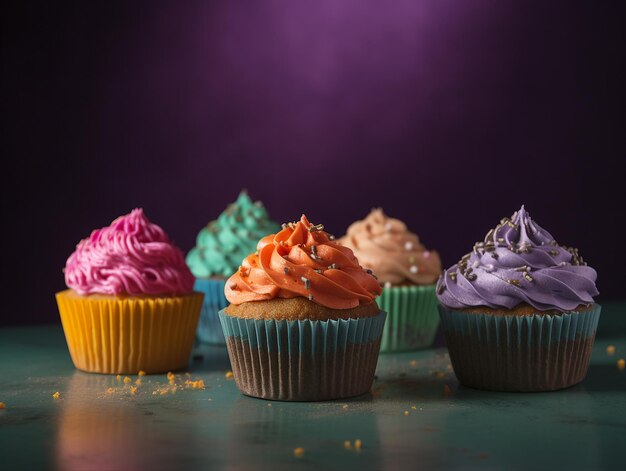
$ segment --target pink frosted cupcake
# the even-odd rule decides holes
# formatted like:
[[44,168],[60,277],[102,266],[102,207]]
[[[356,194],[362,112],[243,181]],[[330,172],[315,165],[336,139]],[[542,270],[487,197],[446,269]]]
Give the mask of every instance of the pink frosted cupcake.
[[110,226],[93,231],[89,237],[78,244],[75,252],[68,258],[65,270],[67,290],[57,293],[56,297],[69,350],[75,366],[83,371],[116,374],[132,374],[142,370],[148,373],[157,373],[184,368],[187,364],[192,348],[203,295],[192,291],[194,280],[180,249],[173,245],[166,233],[158,226],[149,222],[140,208],[113,221]]

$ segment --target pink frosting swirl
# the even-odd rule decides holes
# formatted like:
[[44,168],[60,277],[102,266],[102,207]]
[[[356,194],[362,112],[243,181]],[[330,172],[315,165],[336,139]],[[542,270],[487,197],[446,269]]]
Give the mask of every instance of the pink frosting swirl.
[[89,237],[79,242],[74,253],[68,258],[64,272],[67,286],[80,294],[139,295],[188,294],[193,290],[194,278],[186,264],[182,251],[173,244],[161,227],[151,223],[144,214],[142,209],[134,209],[130,214],[120,217],[113,221],[109,227],[94,230]]

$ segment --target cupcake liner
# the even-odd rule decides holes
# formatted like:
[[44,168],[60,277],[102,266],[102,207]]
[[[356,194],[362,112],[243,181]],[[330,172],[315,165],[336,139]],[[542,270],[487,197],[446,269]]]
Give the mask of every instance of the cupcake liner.
[[377,301],[380,308],[388,313],[387,320],[381,342],[381,352],[399,352],[427,348],[431,346],[434,340],[439,323],[439,315],[437,309],[438,301],[437,301],[435,285],[426,286],[406,286],[385,288]]
[[151,298],[128,297],[122,298],[103,296],[79,296],[70,289],[56,294],[60,315],[70,354],[76,368],[84,371],[111,374],[135,374],[140,370],[150,373],[159,373],[181,369],[187,366],[194,340],[203,295],[199,293],[182,296]]
[[195,279],[194,290],[205,294],[200,315],[197,332],[197,336],[200,341],[206,343],[224,345],[225,341],[219,318],[218,312],[229,304],[224,295],[224,291],[226,280],[206,279]]
[[247,395],[271,400],[302,401],[327,400],[355,396],[368,392],[373,381],[386,314],[383,310],[378,315],[367,318],[330,320],[324,321],[302,320],[296,321],[247,319],[230,316],[223,309],[219,314],[236,382],[240,390]]
[[584,312],[568,312],[560,314],[535,314],[527,316],[480,314],[450,310],[440,305],[441,321],[451,360],[455,373],[461,383],[472,388],[505,391],[546,391],[562,389],[575,385],[584,379],[588,368],[601,308],[599,304],[594,304],[592,310]]

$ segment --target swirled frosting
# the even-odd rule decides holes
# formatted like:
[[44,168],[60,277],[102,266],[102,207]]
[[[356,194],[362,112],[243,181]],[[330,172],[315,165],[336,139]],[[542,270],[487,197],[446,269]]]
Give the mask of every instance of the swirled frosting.
[[444,272],[437,284],[438,298],[442,305],[451,308],[462,308],[478,306],[510,309],[522,303],[526,303],[541,311],[556,309],[562,311],[572,310],[580,305],[593,303],[593,297],[598,294],[595,283],[597,272],[584,262],[577,249],[559,246],[550,233],[536,224],[523,207],[510,218],[505,218],[493,229],[488,232],[483,241],[475,244],[472,252],[468,253],[457,263]]
[[409,231],[402,221],[386,216],[380,208],[372,210],[366,218],[350,225],[345,236],[340,239],[339,243],[351,249],[357,258],[364,267],[375,270],[381,284],[389,284],[393,285],[410,284],[426,285],[435,283],[441,273],[442,266],[439,254],[435,251],[429,251],[421,244],[417,235]]
[[236,273],[226,282],[225,293],[227,300],[232,304],[281,298],[305,297],[314,302],[332,309],[346,309],[373,302],[382,291],[373,273],[362,268],[351,250],[334,242],[321,225],[312,225],[303,214],[299,222],[283,224],[283,229],[277,233],[262,238],[257,245],[257,252],[246,257]]
[[270,220],[266,210],[260,202],[253,203],[246,192],[242,191],[235,203],[229,205],[225,211],[216,220],[211,222],[198,233],[196,245],[188,254],[186,260],[193,274],[198,278],[221,277],[228,277],[236,271],[242,259],[255,249],[257,243],[261,237],[277,232],[280,228],[278,224]]
[[67,286],[82,295],[95,294],[124,295],[170,295],[187,294],[192,292],[194,279],[185,262],[183,252],[173,245],[163,229],[148,220],[141,209],[134,209],[130,214],[122,216],[113,221],[110,226],[93,231],[89,237],[79,242],[74,253],[68,258],[64,272]]

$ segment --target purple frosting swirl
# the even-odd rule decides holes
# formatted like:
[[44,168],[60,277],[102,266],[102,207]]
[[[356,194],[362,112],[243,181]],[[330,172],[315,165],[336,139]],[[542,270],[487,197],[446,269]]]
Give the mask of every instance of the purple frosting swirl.
[[555,309],[563,311],[571,310],[582,304],[590,304],[598,293],[595,283],[597,276],[596,271],[584,262],[577,249],[559,246],[550,233],[536,224],[523,207],[510,218],[504,218],[496,228],[489,231],[482,242],[476,242],[472,251],[443,273],[437,284],[437,293],[440,304],[453,309],[481,306],[510,309],[522,303],[530,304],[540,311]]

